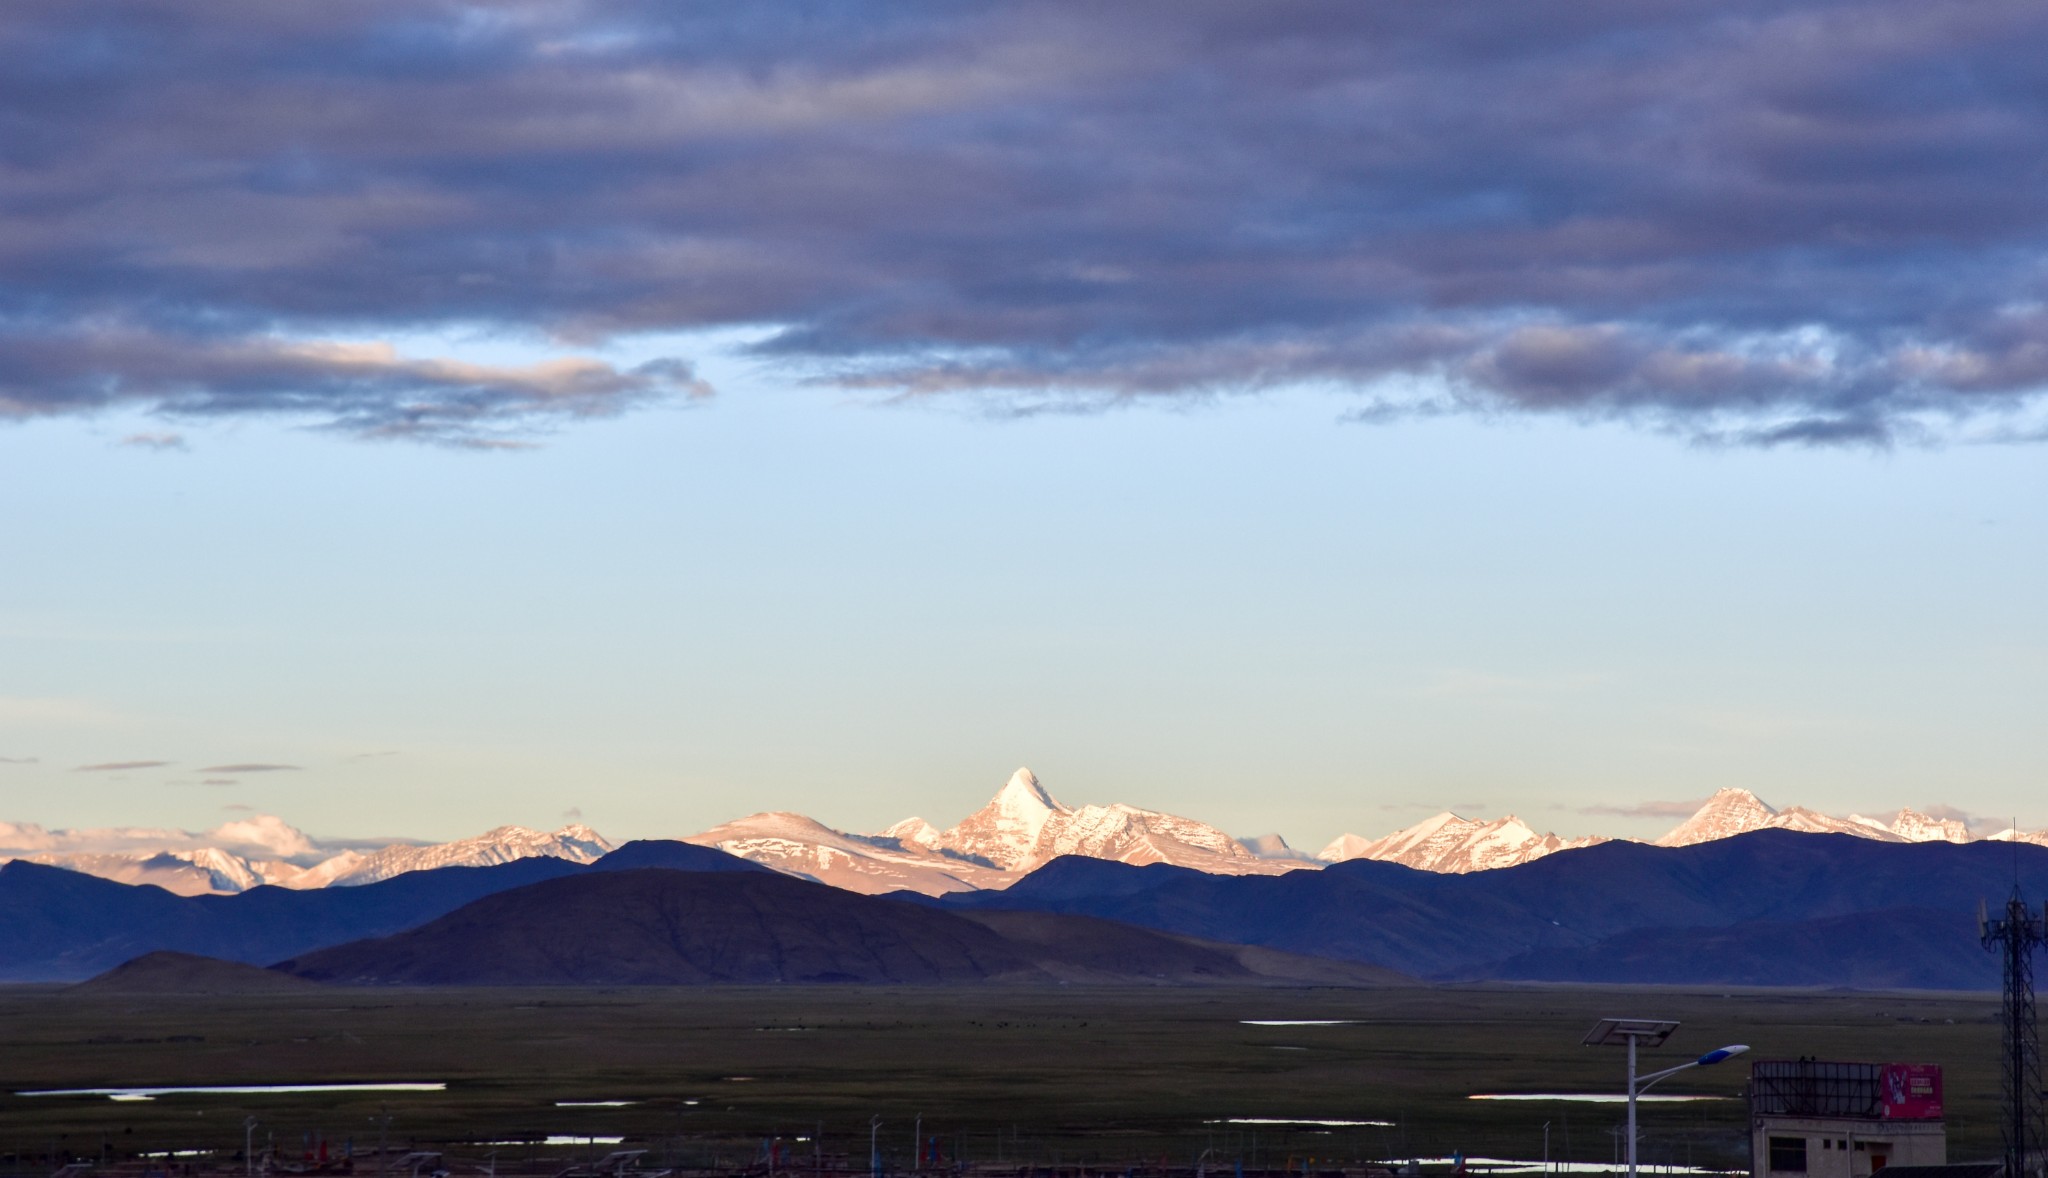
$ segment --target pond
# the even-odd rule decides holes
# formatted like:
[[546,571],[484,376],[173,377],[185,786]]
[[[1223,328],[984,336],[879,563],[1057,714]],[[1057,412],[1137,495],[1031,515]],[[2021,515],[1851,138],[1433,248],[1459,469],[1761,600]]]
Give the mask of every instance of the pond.
[[[1628,1097],[1623,1093],[1496,1093],[1470,1095],[1469,1100],[1502,1101],[1552,1101],[1598,1103],[1625,1103]],[[1727,1100],[1733,1098],[1719,1095],[1645,1094],[1636,1097],[1638,1103],[1680,1103]]]
[[248,1095],[341,1092],[415,1092],[444,1091],[447,1086],[445,1082],[391,1082],[385,1083],[294,1084],[149,1087],[120,1087],[23,1091],[15,1094],[22,1097],[103,1096],[115,1101],[145,1101],[168,1095]]

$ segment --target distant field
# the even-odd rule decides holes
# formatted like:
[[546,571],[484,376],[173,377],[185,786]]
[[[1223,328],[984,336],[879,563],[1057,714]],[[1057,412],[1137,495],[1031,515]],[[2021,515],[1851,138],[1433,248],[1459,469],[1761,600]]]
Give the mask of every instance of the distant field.
[[[1613,1156],[1617,1106],[1469,1101],[1482,1092],[1618,1091],[1623,1053],[1578,1043],[1593,1020],[1611,1014],[1682,1018],[1686,1027],[1644,1066],[1665,1066],[1724,1043],[1749,1042],[1758,1056],[1934,1061],[1947,1069],[1952,1158],[1996,1155],[1996,998],[1980,996],[1478,988],[1351,990],[753,988],[749,989],[337,990],[227,998],[83,996],[48,987],[0,987],[0,1171],[42,1174],[47,1154],[241,1148],[245,1115],[259,1119],[258,1137],[296,1155],[307,1134],[374,1147],[385,1110],[391,1144],[442,1148],[480,1164],[494,1142],[547,1134],[620,1136],[678,1164],[744,1163],[763,1137],[823,1137],[823,1151],[865,1159],[869,1117],[882,1117],[881,1142],[893,1168],[908,1163],[916,1115],[949,1155],[980,1161],[1192,1163],[1206,1148],[1215,1167],[1441,1156],[1538,1157],[1547,1120],[1553,1157],[1603,1163]],[[1738,1166],[1746,1161],[1741,1062],[1679,1076],[1659,1091],[1717,1094],[1737,1099],[1646,1107],[1645,1161]],[[167,1096],[148,1102],[13,1095],[29,1089],[396,1080],[448,1082],[442,1093]],[[1233,1118],[1387,1121],[1392,1125],[1326,1129],[1226,1123]],[[500,1145],[505,1162],[588,1151]],[[1243,1020],[1356,1020],[1336,1026],[1250,1026]],[[625,1107],[556,1108],[562,1101],[638,1101]],[[790,1144],[807,1163],[815,1144]]]

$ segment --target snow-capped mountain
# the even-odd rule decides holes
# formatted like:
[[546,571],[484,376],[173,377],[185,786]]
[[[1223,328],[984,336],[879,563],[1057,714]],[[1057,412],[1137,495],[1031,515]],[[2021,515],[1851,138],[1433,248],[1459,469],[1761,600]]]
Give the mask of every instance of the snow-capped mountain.
[[230,894],[265,885],[302,889],[370,883],[406,872],[445,866],[479,866],[544,855],[590,863],[613,846],[589,827],[577,825],[550,834],[510,825],[476,837],[443,844],[396,843],[368,851],[324,846],[277,816],[258,815],[202,832],[132,828],[49,830],[30,824],[0,823],[0,862],[17,857],[127,883],[154,885],[181,895]]
[[1321,865],[1315,856],[1293,847],[1277,832],[1262,835],[1239,838],[1238,843],[1254,855],[1262,859],[1300,863],[1311,866]]
[[859,835],[837,831],[803,815],[786,812],[766,812],[745,817],[689,837],[686,841],[716,848],[786,873],[870,895],[905,889],[935,895],[947,892],[1007,887],[1016,874],[958,855],[949,855],[930,840],[937,832],[917,818],[896,825],[879,835]]
[[1730,837],[1769,826],[1778,813],[1748,790],[1739,788],[1724,788],[1713,795],[1691,816],[1655,842],[1662,846],[1683,846]]
[[1467,873],[1524,863],[1559,851],[1606,841],[1598,835],[1569,840],[1550,833],[1539,834],[1513,815],[1490,821],[1470,820],[1450,812],[1445,812],[1371,842],[1350,833],[1337,838],[1316,857],[1326,863],[1363,859],[1393,862],[1414,868],[1443,873]]
[[1020,870],[1033,862],[1046,827],[1058,815],[1070,812],[1050,795],[1028,768],[1019,768],[986,805],[937,837],[940,845],[1006,870]]
[[331,882],[343,886],[370,883],[408,872],[454,866],[487,866],[526,858],[553,857],[580,863],[593,862],[614,848],[612,843],[586,825],[572,824],[550,834],[518,826],[502,826],[472,838],[434,845],[393,845],[360,858],[349,870],[336,876]]
[[922,818],[909,818],[873,835],[844,833],[797,814],[759,813],[689,838],[780,870],[853,890],[873,893],[904,889],[934,894],[977,888],[1001,888],[1055,857],[1079,855],[1137,864],[1166,863],[1214,873],[1271,874],[1317,865],[1290,857],[1262,857],[1225,832],[1195,820],[1123,804],[1070,807],[1056,801],[1028,768],[1019,768],[983,808],[942,832]]
[[1903,807],[1889,822],[1852,815],[1852,819],[1874,823],[1882,826],[1891,833],[1909,842],[1943,841],[1960,844],[1975,841],[1965,823],[1956,819],[1939,819]]
[[[1553,834],[1539,834],[1512,815],[1488,822],[1468,819],[1446,812],[1373,841],[1351,833],[1338,837],[1316,857],[1327,864],[1362,858],[1394,862],[1424,870],[1457,873],[1511,866],[1565,850],[1607,841],[1598,835],[1566,840]],[[1654,843],[1661,846],[1682,847],[1764,829],[1840,834],[1892,842],[1944,841],[1969,842],[1974,838],[1961,820],[1939,818],[1904,808],[1887,820],[1856,815],[1841,819],[1797,805],[1777,810],[1744,788],[1719,790],[1693,814]],[[2024,840],[2048,845],[2048,831],[2019,834]],[[1992,837],[2010,838],[2010,832]]]
[[1779,810],[1765,803],[1747,788],[1723,788],[1706,801],[1696,813],[1656,841],[1656,845],[1672,847],[1693,845],[1760,829],[1784,829],[1814,833],[1838,833],[1886,841],[1905,842],[1944,841],[1960,843],[1975,841],[1963,822],[1952,819],[1938,819],[1905,807],[1888,820],[1855,815],[1840,819],[1796,805]]
[[[800,814],[766,811],[692,835],[688,841],[715,847],[781,871],[865,893],[911,890],[930,894],[1004,887],[1057,856],[1080,855],[1138,864],[1164,863],[1218,874],[1276,874],[1364,858],[1447,874],[1499,869],[1605,840],[1598,834],[1570,839],[1536,831],[1513,815],[1481,821],[1446,812],[1374,840],[1345,833],[1312,857],[1274,834],[1239,839],[1200,821],[1125,804],[1069,806],[1057,801],[1029,769],[1018,769],[983,807],[944,831],[922,818],[908,818],[873,835],[839,831]],[[20,858],[188,895],[234,893],[265,885],[302,889],[363,884],[436,867],[490,865],[543,855],[588,864],[612,849],[612,843],[585,825],[548,832],[508,825],[456,842],[323,843],[274,815],[254,815],[202,832],[127,827],[69,830],[0,821],[0,862]],[[1891,842],[1975,841],[1964,821],[1903,809],[1887,818],[1835,817],[1797,806],[1774,808],[1745,788],[1721,789],[1655,844],[1682,847],[1764,829],[1839,834]],[[2003,831],[1987,837],[2048,845],[2048,831]]]
[[1281,862],[1261,858],[1224,831],[1194,820],[1119,803],[1071,808],[1056,801],[1028,768],[1020,768],[985,807],[938,836],[938,847],[1013,871],[1027,871],[1061,855],[1078,855],[1141,864],[1161,862],[1228,874],[1270,873],[1292,869]]

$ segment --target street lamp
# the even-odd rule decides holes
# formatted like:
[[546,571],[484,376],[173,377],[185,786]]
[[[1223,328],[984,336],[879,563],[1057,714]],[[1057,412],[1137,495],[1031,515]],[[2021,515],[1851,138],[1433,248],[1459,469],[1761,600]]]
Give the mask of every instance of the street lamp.
[[1636,1070],[1638,1045],[1653,1047],[1661,1045],[1680,1024],[1674,1020],[1630,1019],[1602,1019],[1587,1035],[1583,1041],[1587,1045],[1616,1045],[1625,1043],[1628,1049],[1627,1122],[1627,1178],[1637,1178],[1637,1097],[1652,1085],[1681,1071],[1720,1063],[1748,1050],[1748,1045],[1730,1045],[1713,1050],[1685,1063],[1640,1077]]

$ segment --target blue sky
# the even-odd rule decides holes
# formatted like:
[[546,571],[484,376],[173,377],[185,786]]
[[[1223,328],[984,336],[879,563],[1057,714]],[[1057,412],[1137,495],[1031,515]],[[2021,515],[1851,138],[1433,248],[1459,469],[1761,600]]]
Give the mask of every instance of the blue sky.
[[[872,404],[794,384],[745,359],[711,360],[718,398],[579,426],[517,453],[358,443],[264,421],[187,428],[182,450],[120,444],[163,423],[117,416],[29,423],[0,432],[0,486],[15,509],[0,607],[0,754],[13,821],[209,825],[231,804],[280,813],[318,834],[454,836],[505,820],[547,826],[573,808],[613,837],[684,834],[758,808],[791,808],[860,829],[910,814],[953,820],[1026,762],[1067,800],[1126,800],[1315,846],[1346,829],[1376,834],[1446,806],[1569,830],[1657,830],[1668,821],[1582,811],[1699,797],[1725,784],[1836,812],[1936,803],[2038,823],[2048,510],[2039,452],[2023,446],[1797,452],[1698,447],[1619,426],[1520,420],[1350,424],[1315,390],[1097,413],[996,418],[951,406]],[[234,764],[295,764],[295,771],[207,773]],[[169,762],[128,771],[79,771],[78,765]]]
[[198,18],[168,0],[20,0],[1,15],[0,220],[0,746],[0,820],[205,826],[242,807],[279,813],[319,834],[447,836],[578,813],[614,837],[682,834],[759,808],[797,808],[848,828],[964,814],[1022,763],[1067,801],[1132,801],[1314,846],[1345,829],[1371,835],[1447,807],[1576,832],[1655,833],[1670,806],[1728,784],[1834,812],[1934,805],[2041,826],[2048,674],[2048,192],[2033,173],[2048,120],[2048,10],[2021,3],[1769,0],[1640,6],[1553,0],[1490,7],[1338,3],[696,5],[617,0],[373,1],[323,9],[223,0]]

